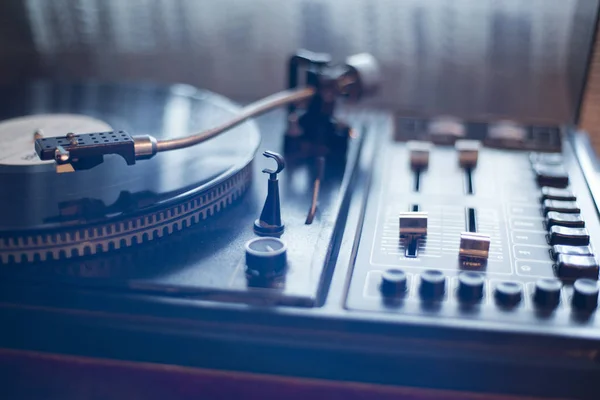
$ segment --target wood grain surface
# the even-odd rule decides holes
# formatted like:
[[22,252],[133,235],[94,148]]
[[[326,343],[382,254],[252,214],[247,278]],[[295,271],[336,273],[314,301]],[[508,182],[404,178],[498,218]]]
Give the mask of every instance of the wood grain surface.
[[429,400],[433,399],[464,400],[526,400],[532,397],[518,397],[401,387],[395,387],[348,382],[336,382],[312,379],[301,379],[245,373],[196,369],[177,366],[129,362],[0,349],[0,391],[2,399],[90,399],[142,399],[146,400],[159,399],[284,399],[288,400],[311,399],[344,400],[381,399]]
[[[588,76],[584,92],[579,124],[579,128],[588,132],[593,146],[597,154],[600,154],[600,37],[597,32],[589,69]],[[600,29],[600,24],[597,28]]]

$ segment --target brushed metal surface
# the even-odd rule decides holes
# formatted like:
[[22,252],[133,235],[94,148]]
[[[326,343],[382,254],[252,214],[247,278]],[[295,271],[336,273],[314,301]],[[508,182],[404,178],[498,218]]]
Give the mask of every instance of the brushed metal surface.
[[0,41],[0,81],[31,75],[47,77],[95,77],[107,80],[146,80],[189,83],[236,98],[253,99],[284,87],[285,59],[297,48],[330,52],[338,59],[357,52],[370,51],[381,61],[385,78],[382,93],[376,102],[398,109],[477,116],[490,114],[532,120],[563,122],[573,118],[588,52],[597,1],[529,0],[478,1],[408,0],[258,0],[254,1],[232,0],[29,0],[25,1],[9,0],[0,5],[0,32],[6,33]]

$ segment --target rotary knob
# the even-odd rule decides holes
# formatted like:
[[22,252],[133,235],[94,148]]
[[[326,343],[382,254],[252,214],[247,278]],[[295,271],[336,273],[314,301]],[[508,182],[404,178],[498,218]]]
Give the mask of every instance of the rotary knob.
[[403,270],[398,269],[394,268],[393,269],[389,269],[383,272],[382,276],[380,289],[382,294],[387,297],[392,297],[401,296],[405,294],[407,290],[407,277]]
[[538,308],[549,309],[554,309],[559,305],[562,286],[561,280],[556,279],[540,279],[535,284],[534,296],[533,299],[535,304]]
[[419,291],[420,296],[424,300],[439,300],[444,297],[446,286],[446,278],[442,272],[438,270],[426,270],[421,276]]
[[499,306],[506,307],[514,307],[521,301],[522,297],[522,289],[521,285],[515,282],[501,282],[496,286],[494,296]]
[[484,284],[485,281],[483,275],[475,272],[467,271],[459,274],[458,279],[459,283],[458,290],[458,297],[460,302],[467,303],[474,303],[479,301],[483,298]]
[[246,271],[248,275],[255,277],[264,278],[268,279],[281,274],[285,269],[287,262],[287,246],[282,240],[272,237],[262,237],[248,241],[245,246],[246,256]]
[[573,286],[572,306],[575,310],[589,312],[596,310],[598,303],[598,297],[599,291],[597,281],[590,279],[584,279],[586,278],[576,280]]

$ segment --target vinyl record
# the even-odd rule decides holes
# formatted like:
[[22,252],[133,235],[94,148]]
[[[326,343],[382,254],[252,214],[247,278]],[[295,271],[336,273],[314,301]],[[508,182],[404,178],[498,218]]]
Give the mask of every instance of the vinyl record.
[[129,167],[120,156],[106,156],[103,164],[89,170],[57,174],[52,162],[41,162],[33,150],[34,137],[64,136],[67,132],[79,133],[112,130],[127,130],[131,135],[150,134],[158,139],[183,136],[218,125],[236,113],[239,108],[223,97],[185,85],[166,86],[133,84],[72,83],[36,82],[22,86],[4,86],[0,90],[0,262],[9,263],[55,260],[105,252],[156,239],[195,224],[207,224],[211,217],[224,210],[245,192],[252,179],[251,164],[260,141],[260,135],[254,122],[247,122],[209,141],[190,148],[163,153]]

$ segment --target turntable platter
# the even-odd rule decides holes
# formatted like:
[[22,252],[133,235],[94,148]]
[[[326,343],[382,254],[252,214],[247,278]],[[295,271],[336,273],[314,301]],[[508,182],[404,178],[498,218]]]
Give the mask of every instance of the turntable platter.
[[206,220],[226,208],[245,192],[251,180],[250,166],[260,141],[258,129],[253,122],[248,122],[201,145],[173,152],[163,153],[151,159],[126,167],[123,159],[117,156],[108,156],[103,164],[93,169],[70,174],[57,174],[52,163],[40,162],[33,150],[34,135],[48,137],[74,133],[123,129],[132,134],[150,134],[158,138],[185,136],[190,132],[210,128],[230,118],[240,109],[223,97],[185,85],[163,86],[155,85],[38,82],[25,86],[2,87],[4,105],[0,104],[0,182],[3,194],[0,200],[0,261],[15,262],[69,258],[84,254],[92,254],[151,240]]

